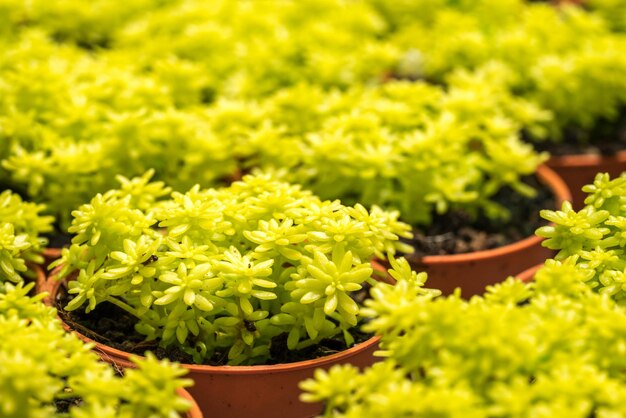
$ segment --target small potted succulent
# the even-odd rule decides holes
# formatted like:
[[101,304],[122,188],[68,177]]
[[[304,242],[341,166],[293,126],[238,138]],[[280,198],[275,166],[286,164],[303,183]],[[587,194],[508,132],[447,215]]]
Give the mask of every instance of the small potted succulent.
[[554,250],[558,250],[555,260],[574,264],[587,274],[585,280],[589,286],[602,294],[607,294],[622,304],[626,301],[626,293],[624,289],[626,262],[624,251],[624,236],[626,213],[626,175],[612,179],[608,173],[599,173],[592,184],[584,186],[582,190],[586,193],[585,208],[575,211],[567,201],[559,211],[543,210],[541,216],[552,222],[554,226],[545,226],[537,230],[537,235],[546,238],[542,245]]
[[314,378],[300,384],[306,391],[305,400],[326,403],[324,417],[375,417],[386,416],[461,417],[531,416],[560,417],[621,416],[625,414],[626,390],[623,383],[624,351],[626,344],[626,311],[607,295],[596,293],[583,282],[584,272],[574,265],[554,264],[541,270],[533,283],[526,284],[512,278],[489,289],[485,296],[466,301],[455,295],[440,297],[424,292],[422,286],[426,277],[396,270],[390,271],[398,280],[397,286],[378,284],[372,291],[373,298],[367,302],[366,314],[374,318],[365,327],[380,334],[384,360],[361,372],[349,365],[335,366],[328,371],[318,370]]
[[25,286],[8,284],[4,293],[0,293],[0,360],[2,367],[0,374],[0,416],[8,418],[65,417],[83,418],[92,417],[128,418],[137,417],[177,417],[202,418],[197,406],[183,388],[191,384],[190,379],[180,379],[187,371],[165,361],[158,361],[152,355],[142,359],[132,359],[137,370],[126,370],[123,376],[109,364],[100,361],[99,357],[91,351],[91,345],[85,343],[75,336],[64,331],[53,309],[41,303],[43,293],[30,298],[27,294],[34,287],[32,283]]
[[47,242],[42,235],[52,230],[53,217],[40,214],[44,209],[43,205],[24,201],[19,195],[9,190],[6,190],[0,194],[0,289],[4,282],[20,283],[26,280],[35,281],[37,287],[41,286],[44,276],[43,271],[38,266],[45,261],[41,254]]
[[595,4],[606,13],[590,13],[571,4],[563,4],[559,7],[546,3],[534,3],[517,0],[483,0],[472,2],[439,2],[436,7],[424,7],[423,2],[388,4],[374,0],[396,32],[390,36],[394,45],[404,51],[395,75],[400,78],[421,79],[452,85],[464,78],[478,78],[478,83],[501,84],[509,91],[534,103],[545,112],[544,130],[523,126],[525,137],[539,150],[547,150],[553,155],[547,164],[563,177],[574,194],[574,208],[582,207],[583,196],[580,191],[582,186],[592,181],[595,173],[607,171],[616,176],[626,168],[626,84],[622,75],[626,69],[626,60],[623,55],[626,39],[623,34],[611,32],[611,20],[616,21],[625,15],[619,11],[619,2],[599,0],[589,2],[592,10]]
[[128,178],[142,174],[150,168],[156,170],[156,176],[179,190],[186,190],[198,182],[206,186],[227,183],[238,174],[234,143],[216,137],[209,120],[201,109],[179,107],[167,86],[136,67],[131,56],[118,60],[49,39],[39,31],[26,31],[4,48],[0,62],[0,77],[9,81],[0,85],[0,122],[2,126],[0,152],[2,180],[31,200],[46,203],[48,212],[57,216],[57,235],[66,230],[71,218],[70,211],[90,199],[97,192],[104,192],[116,185],[115,176],[120,173]]
[[248,133],[241,145],[247,155],[246,164],[275,170],[291,182],[299,183],[324,198],[339,198],[344,202],[378,206],[400,211],[401,219],[412,226],[413,238],[404,239],[412,248],[413,255],[406,255],[416,270],[428,271],[432,286],[448,293],[461,286],[466,297],[484,291],[485,285],[520,272],[550,256],[532,233],[542,222],[537,213],[546,205],[557,207],[570,196],[568,190],[552,171],[540,165],[548,156],[537,153],[516,135],[521,126],[514,121],[524,118],[539,128],[542,114],[535,106],[487,84],[461,83],[448,90],[421,82],[391,81],[379,87],[356,87],[344,93],[323,91],[317,87],[301,85],[293,89],[285,89],[261,103],[261,120],[272,119],[272,125],[259,123],[243,131]]
[[403,247],[399,240],[410,228],[397,220],[398,214],[374,208],[369,212],[362,206],[346,207],[338,201],[323,201],[309,192],[262,174],[248,176],[224,189],[200,189],[197,185],[186,193],[172,192],[161,182],[149,183],[149,174],[123,183],[121,188],[99,195],[73,212],[72,244],[51,267],[57,267],[48,283],[51,297],[48,302],[57,304],[66,326],[97,342],[104,359],[122,365],[131,354],[152,350],[158,355],[182,361],[196,384],[190,390],[205,412],[218,416],[275,416],[278,404],[286,416],[311,416],[322,407],[299,403],[297,382],[317,368],[344,361],[361,366],[371,364],[377,340],[358,331],[359,307],[373,280],[370,260]]

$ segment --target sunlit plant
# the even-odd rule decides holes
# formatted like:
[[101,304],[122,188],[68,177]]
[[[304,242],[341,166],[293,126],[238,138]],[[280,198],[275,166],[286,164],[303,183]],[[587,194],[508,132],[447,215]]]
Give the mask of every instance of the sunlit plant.
[[[540,129],[545,113],[530,103],[513,97],[496,84],[460,82],[447,90],[421,82],[393,81],[377,88],[355,87],[345,92],[325,92],[317,86],[301,85],[292,89],[285,89],[264,101],[256,108],[259,115],[238,131],[224,133],[244,138],[238,142],[246,164],[277,170],[288,180],[302,184],[324,198],[339,198],[343,201],[400,210],[403,219],[414,225],[429,225],[433,214],[459,210],[476,215],[481,212],[492,218],[506,218],[508,210],[493,201],[493,196],[506,186],[527,197],[533,196],[533,189],[523,182],[523,177],[534,174],[537,167],[547,156],[536,152],[519,138],[520,120],[524,119],[527,125]],[[215,108],[215,118],[222,117],[219,102]]]
[[51,231],[53,218],[40,214],[44,209],[44,205],[23,201],[21,197],[8,189],[0,194],[0,287],[4,281],[19,283],[26,278],[34,278],[33,273],[29,269],[27,263],[38,264],[44,262],[41,253],[48,240],[41,235]]
[[307,401],[322,401],[325,405],[325,417],[434,417],[567,416],[585,418],[591,416],[619,416],[625,414],[624,403],[626,396],[623,381],[626,311],[607,295],[597,294],[584,284],[585,273],[575,265],[553,262],[538,272],[534,283],[528,284],[512,279],[491,288],[485,296],[465,301],[457,295],[438,297],[422,289],[425,276],[395,271],[394,276],[399,280],[397,285],[377,284],[364,313],[374,319],[365,327],[382,335],[381,347],[385,360],[362,372],[352,365],[336,366],[327,371],[318,370],[313,378],[300,384],[306,393],[301,397]]
[[144,73],[128,56],[116,59],[99,54],[88,54],[71,45],[55,43],[38,30],[24,31],[17,41],[7,42],[0,57],[0,120],[3,127],[0,137],[1,178],[36,202],[45,202],[50,212],[56,214],[63,229],[69,224],[71,210],[90,199],[95,192],[103,192],[115,186],[115,174],[122,173],[129,177],[140,175],[152,167],[158,176],[180,190],[185,190],[198,182],[208,187],[226,180],[237,173],[237,158],[230,137],[218,138],[202,109],[180,109],[172,91],[152,75]]
[[70,417],[75,418],[100,417],[109,418],[156,417],[180,418],[180,413],[189,409],[188,402],[176,394],[175,390],[191,384],[191,380],[181,379],[185,370],[166,361],[158,361],[151,355],[143,359],[133,359],[138,369],[128,369],[121,378],[109,364],[101,361],[91,349],[91,345],[84,343],[74,335],[65,332],[53,308],[46,307],[41,301],[43,294],[32,297],[26,296],[34,284],[25,286],[8,284],[6,293],[0,293],[0,408],[0,415],[7,418]]
[[[457,77],[478,76],[485,83],[504,83],[510,91],[535,103],[552,113],[552,119],[546,122],[550,140],[561,140],[565,137],[582,141],[592,140],[592,130],[602,124],[613,123],[626,103],[626,83],[621,75],[626,67],[626,61],[622,53],[626,40],[622,34],[612,32],[607,22],[597,13],[590,13],[580,7],[562,2],[558,8],[551,2],[527,2],[520,0],[481,0],[470,2],[413,0],[393,3],[369,0],[377,5],[396,29],[391,38],[394,45],[402,50],[404,57],[399,61],[398,76],[408,78],[424,78],[447,84]],[[604,17],[617,22],[623,15],[615,2],[599,0],[598,8],[606,11]],[[531,135],[535,139],[546,137],[545,135]],[[595,8],[594,2],[590,0],[589,8]]]
[[555,226],[546,226],[537,230],[537,235],[547,238],[542,245],[558,251],[556,260],[565,260],[576,265],[587,272],[586,280],[589,286],[603,294],[608,294],[622,304],[626,301],[626,277],[624,272],[626,268],[626,256],[623,249],[626,244],[626,176],[611,179],[607,173],[598,173],[592,185],[586,185],[583,189],[587,194],[585,201],[586,207],[576,212],[567,201],[559,211],[543,210],[541,216],[552,222]]
[[201,189],[197,186],[184,193],[174,192],[167,198],[169,190],[161,183],[149,183],[151,172],[140,178],[123,181],[121,188],[99,195],[73,213],[74,219],[69,230],[74,236],[71,246],[55,264],[61,266],[59,279],[76,274],[76,281],[69,281],[69,293],[73,298],[65,308],[70,311],[82,308],[88,313],[105,300],[137,317],[136,330],[150,340],[157,339],[162,346],[178,345],[199,363],[210,361],[216,353],[227,353],[229,364],[259,363],[268,360],[273,339],[286,335],[288,349],[294,350],[313,345],[323,339],[338,336],[349,346],[355,343],[350,331],[359,323],[359,305],[351,296],[373,280],[370,260],[399,249],[408,250],[398,239],[408,235],[408,226],[398,221],[398,212],[386,212],[376,207],[368,211],[362,205],[344,206],[338,201],[324,201],[297,186],[274,180],[268,175],[247,176],[225,189]]
[[[413,81],[421,77],[413,71],[423,53],[411,50],[401,37],[406,26],[392,16],[412,17],[427,26],[431,12],[453,7],[446,2],[403,2],[386,6],[376,1],[344,2],[335,0],[268,3],[220,1],[209,9],[202,1],[162,2],[151,0],[133,0],[116,8],[105,2],[5,3],[11,36],[0,38],[0,105],[2,177],[35,200],[47,203],[62,227],[69,225],[71,209],[115,186],[114,175],[136,176],[153,167],[156,177],[182,193],[198,182],[203,188],[223,184],[256,167],[285,171],[287,181],[302,184],[324,198],[340,198],[345,202],[400,210],[409,223],[428,224],[433,213],[459,209],[474,213],[482,210],[490,217],[506,217],[506,209],[492,204],[491,197],[507,185],[528,196],[532,193],[519,179],[532,173],[543,159],[516,137],[520,128],[544,137],[551,114],[530,101],[512,96],[508,85],[511,69],[456,77],[444,88]],[[457,6],[483,22],[493,22],[518,3],[483,0],[478,6],[463,3]],[[419,16],[401,11],[427,7]],[[73,24],[57,17],[71,13]],[[408,37],[417,42],[429,37]]]

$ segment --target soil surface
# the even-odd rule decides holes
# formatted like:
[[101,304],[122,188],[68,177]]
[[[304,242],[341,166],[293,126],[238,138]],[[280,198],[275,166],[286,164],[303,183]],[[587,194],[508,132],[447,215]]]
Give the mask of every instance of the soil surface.
[[48,239],[48,248],[58,248],[69,247],[71,244],[71,240],[72,236],[66,233],[60,232],[56,230],[54,232],[47,234],[43,234],[44,237]]
[[[78,332],[87,337],[98,342],[123,351],[143,356],[146,351],[152,351],[158,359],[164,358],[182,363],[193,364],[193,357],[174,345],[165,348],[159,346],[157,341],[146,341],[144,336],[135,331],[134,326],[138,322],[135,317],[118,307],[108,302],[101,303],[91,312],[86,314],[82,308],[69,312],[63,309],[71,299],[64,287],[61,287],[56,301],[56,306],[59,315],[65,323]],[[281,364],[313,359],[333,354],[350,348],[346,344],[341,333],[334,338],[322,340],[319,344],[301,350],[293,351],[287,349],[287,334],[275,337],[270,347],[271,359],[263,364]],[[227,365],[228,349],[217,352],[209,361],[205,362],[206,365],[218,366]],[[365,341],[373,336],[362,332],[356,327],[350,330],[355,340],[355,345]],[[369,284],[352,297],[360,303],[369,293]]]
[[533,235],[537,228],[548,223],[539,216],[540,209],[555,209],[555,199],[551,190],[540,182],[534,177],[528,177],[523,180],[537,191],[535,198],[529,198],[520,195],[509,188],[502,189],[492,200],[509,209],[510,213],[510,220],[492,220],[481,214],[473,220],[469,214],[463,211],[454,211],[441,215],[434,215],[432,224],[425,229],[414,229],[414,239],[404,241],[414,247],[415,253],[404,256],[410,262],[418,263],[422,257],[432,255],[444,255],[459,254],[496,248],[512,243]]
[[57,413],[69,413],[71,407],[79,406],[82,404],[82,400],[77,397],[72,397],[65,399],[55,399],[54,403]]

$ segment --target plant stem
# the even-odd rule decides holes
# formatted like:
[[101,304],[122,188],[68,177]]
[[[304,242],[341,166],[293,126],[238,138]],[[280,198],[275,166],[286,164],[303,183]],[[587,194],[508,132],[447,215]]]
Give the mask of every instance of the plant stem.
[[153,326],[157,326],[157,324],[141,315],[139,315],[136,309],[124,302],[118,299],[111,296],[107,296],[105,300],[113,304],[134,316],[138,319],[144,322],[148,323]]

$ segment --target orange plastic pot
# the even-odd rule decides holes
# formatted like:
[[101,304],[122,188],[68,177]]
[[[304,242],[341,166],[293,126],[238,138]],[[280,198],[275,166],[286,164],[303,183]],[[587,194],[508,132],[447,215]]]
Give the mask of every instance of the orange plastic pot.
[[621,151],[612,156],[590,155],[577,155],[555,156],[551,157],[546,164],[560,176],[567,185],[571,191],[574,209],[578,210],[584,207],[584,200],[586,195],[582,190],[583,186],[592,183],[597,173],[609,173],[612,177],[616,177],[626,170],[626,151]]
[[544,265],[545,264],[541,263],[531,267],[517,275],[516,278],[526,283],[530,282],[534,280],[535,275],[539,269],[543,267]]
[[[45,304],[49,306],[55,306],[52,302],[54,300],[51,291],[55,292],[55,296],[59,289],[61,283],[54,281],[57,283],[52,283],[48,281],[42,268],[38,266],[33,267],[37,275],[35,289],[36,293],[49,292],[44,301]],[[196,401],[186,389],[178,389],[177,392],[180,396],[188,400],[191,404],[190,410],[184,414],[184,417],[189,418],[203,418],[203,415]],[[93,342],[93,341],[78,333],[75,334],[85,342]],[[129,361],[125,361],[123,367],[132,367],[133,363]],[[67,325],[62,322],[63,327],[68,331],[71,331]],[[101,358],[103,353],[99,353]]]
[[62,253],[62,249],[60,248],[45,248],[42,254],[44,258],[44,267],[47,267],[52,262],[61,257]]
[[[323,404],[318,403],[305,403],[300,401],[299,397],[302,392],[299,387],[299,382],[312,377],[317,368],[327,369],[337,364],[350,364],[363,368],[371,365],[377,361],[373,353],[378,349],[379,337],[375,337],[342,352],[316,359],[285,364],[250,366],[211,366],[188,364],[182,364],[190,373],[186,376],[194,380],[194,386],[188,389],[203,413],[214,418],[273,418],[277,417],[292,418],[312,417],[322,413]],[[130,354],[96,342],[74,330],[64,323],[65,329],[73,332],[84,341],[95,345],[94,349],[104,361],[122,367],[130,367],[129,358]],[[44,302],[52,306],[65,282],[54,280],[54,271],[46,283],[45,290],[49,293]]]
[[29,265],[28,267],[35,272],[36,275],[35,280],[35,293],[40,293],[45,290],[46,284],[46,275],[43,269],[38,265]]
[[177,391],[178,395],[184,398],[191,403],[191,407],[189,411],[186,412],[184,416],[187,418],[203,418],[203,414],[195,400],[187,390],[183,389],[178,389]]
[[[554,255],[553,251],[541,246],[542,238],[534,235],[517,242],[493,249],[462,254],[447,255],[425,256],[418,262],[412,262],[412,268],[416,271],[424,271],[428,273],[427,287],[439,289],[445,294],[450,294],[457,288],[461,288],[462,294],[466,298],[475,295],[484,293],[486,286],[494,284],[503,280],[510,276],[514,276],[530,267],[542,262]],[[564,200],[571,200],[571,195],[567,186],[555,172],[546,166],[539,166],[537,173],[537,179],[551,189],[555,197],[555,203],[559,207]]]

